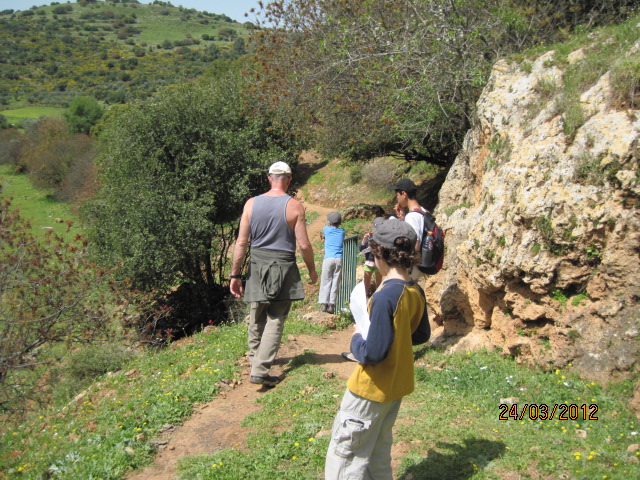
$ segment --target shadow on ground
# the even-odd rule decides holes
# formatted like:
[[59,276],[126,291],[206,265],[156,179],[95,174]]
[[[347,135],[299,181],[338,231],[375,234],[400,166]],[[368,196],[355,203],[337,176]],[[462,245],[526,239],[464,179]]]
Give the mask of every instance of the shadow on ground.
[[500,457],[507,448],[503,442],[477,438],[464,439],[462,444],[438,442],[435,449],[431,449],[423,459],[403,469],[403,473],[398,480],[461,480],[471,478],[484,468],[493,460]]
[[309,351],[293,357],[284,357],[278,360],[286,364],[285,372],[290,372],[301,366],[309,364],[317,365],[321,365],[341,363],[353,363],[346,360],[341,356],[341,351],[334,354],[320,354],[310,351]]
[[326,166],[329,162],[327,160],[323,160],[312,163],[302,162],[298,164],[295,168],[294,177],[294,182],[297,187],[304,186],[312,175]]

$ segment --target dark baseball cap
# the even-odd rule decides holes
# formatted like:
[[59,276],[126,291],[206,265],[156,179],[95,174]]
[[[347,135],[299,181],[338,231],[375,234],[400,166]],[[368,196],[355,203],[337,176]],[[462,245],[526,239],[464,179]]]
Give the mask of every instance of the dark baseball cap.
[[417,239],[417,234],[411,225],[404,221],[393,218],[374,222],[373,229],[373,240],[378,244],[386,248],[395,248],[395,242],[398,238],[405,237],[409,239],[412,245],[416,243]]
[[342,222],[342,218],[340,213],[336,211],[335,211],[328,214],[327,217],[328,222],[334,225],[336,224],[340,224]]
[[417,187],[414,182],[407,178],[404,178],[395,183],[395,184],[388,187],[389,190],[404,191],[408,193],[417,191]]

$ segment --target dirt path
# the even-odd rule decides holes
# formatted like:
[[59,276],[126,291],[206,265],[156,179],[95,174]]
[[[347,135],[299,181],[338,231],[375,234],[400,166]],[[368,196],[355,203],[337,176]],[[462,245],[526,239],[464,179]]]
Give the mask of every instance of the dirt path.
[[[242,447],[250,430],[239,425],[246,416],[262,407],[254,401],[267,390],[261,387],[248,382],[249,367],[246,363],[239,385],[213,400],[196,408],[192,416],[182,426],[170,427],[158,438],[160,450],[153,464],[143,470],[127,476],[128,480],[173,480],[176,476],[176,467],[179,458],[200,454],[212,454],[223,448]],[[306,335],[290,336],[280,349],[275,363],[271,370],[272,374],[283,375],[286,383],[286,365],[291,359],[307,350],[313,350],[319,363],[328,371],[332,372],[339,378],[346,380],[354,368],[354,363],[345,361],[339,353],[347,349],[351,334],[351,329],[324,334],[320,337]]]
[[[249,366],[246,361],[239,382],[210,402],[197,407],[191,417],[181,426],[167,426],[156,440],[159,450],[153,464],[141,471],[135,472],[128,476],[126,480],[175,480],[177,462],[183,457],[201,454],[212,454],[223,448],[242,448],[250,430],[239,426],[245,417],[261,408],[255,400],[267,390],[248,382]],[[275,375],[283,375],[286,383],[286,368],[288,361],[308,350],[314,351],[319,365],[345,381],[353,370],[355,364],[343,359],[339,353],[348,350],[352,329],[348,329],[317,336],[302,335],[287,338],[281,347],[271,373]],[[312,243],[317,244],[328,213],[337,209],[310,204],[301,194],[299,199],[305,207],[309,219],[313,213],[319,214],[308,227],[308,233]],[[321,160],[315,155],[306,153],[301,158],[299,179],[304,182],[316,169],[321,168]],[[311,286],[305,285],[306,294],[310,299],[317,298],[318,285]],[[318,316],[332,317],[332,315],[316,312]],[[316,259],[322,258],[322,252],[315,252]]]
[[[245,362],[239,383],[209,402],[197,407],[191,417],[182,426],[167,426],[155,441],[160,449],[152,465],[143,470],[130,474],[126,480],[173,480],[176,476],[177,462],[183,457],[201,454],[212,454],[223,448],[242,448],[250,429],[240,427],[243,418],[261,408],[255,400],[267,390],[261,387],[248,382],[249,372],[249,364]],[[283,376],[286,383],[286,364],[293,358],[309,350],[314,351],[319,364],[339,378],[346,380],[354,368],[354,363],[344,360],[339,353],[348,349],[351,333],[351,329],[315,336],[303,335],[286,338],[280,349],[275,363],[271,370],[271,374]],[[319,214],[308,227],[309,237],[313,243],[320,238],[320,232],[326,221],[326,216],[332,209],[307,204],[303,201],[307,214],[314,212]],[[317,297],[318,285],[307,287],[307,295],[311,298]],[[332,316],[318,312],[319,315]]]

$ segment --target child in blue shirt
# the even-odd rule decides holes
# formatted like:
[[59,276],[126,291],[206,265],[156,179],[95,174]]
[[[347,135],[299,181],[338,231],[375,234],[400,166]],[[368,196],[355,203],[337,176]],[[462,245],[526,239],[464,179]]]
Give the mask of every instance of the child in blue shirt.
[[345,235],[345,231],[340,226],[342,218],[339,212],[332,212],[327,215],[327,224],[323,229],[322,233],[325,243],[325,253],[323,261],[319,296],[320,310],[331,314],[335,313],[335,307],[336,299],[341,279],[342,269],[343,243]]

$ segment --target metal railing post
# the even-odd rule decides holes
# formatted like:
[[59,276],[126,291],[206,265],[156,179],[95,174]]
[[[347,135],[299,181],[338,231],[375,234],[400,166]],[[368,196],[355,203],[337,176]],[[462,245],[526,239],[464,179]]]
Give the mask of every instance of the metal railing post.
[[351,293],[356,283],[356,275],[357,257],[359,250],[358,236],[354,235],[344,239],[343,245],[342,276],[340,286],[336,301],[336,314],[347,308]]

